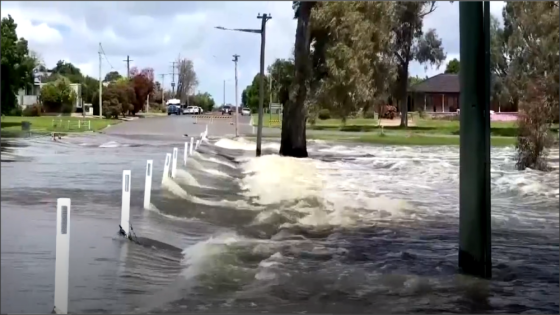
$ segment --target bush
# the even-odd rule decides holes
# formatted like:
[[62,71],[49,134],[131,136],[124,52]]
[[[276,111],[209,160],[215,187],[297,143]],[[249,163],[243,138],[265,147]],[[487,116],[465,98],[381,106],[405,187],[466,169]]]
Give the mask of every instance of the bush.
[[321,109],[318,113],[318,118],[321,120],[326,120],[331,118],[331,117],[330,113],[328,109]]
[[123,107],[121,103],[116,99],[110,99],[112,100],[107,100],[103,101],[103,116],[108,119],[113,118],[114,118],[118,119],[119,115],[124,112],[123,111]]
[[35,104],[31,106],[27,106],[22,112],[22,115],[26,117],[38,117],[42,115],[43,111],[43,109],[41,105],[39,104]]
[[8,115],[9,116],[22,116],[23,112],[22,113],[22,109],[19,105],[15,107],[16,108],[11,109]]
[[541,80],[535,80],[529,83],[529,87],[520,103],[518,123],[519,125],[519,131],[516,145],[517,151],[517,161],[516,165],[519,170],[530,168],[545,171],[549,169],[547,158],[548,150],[554,141],[551,129],[551,121],[553,117],[552,113],[558,111],[558,104],[545,95],[546,91],[546,84]]
[[395,106],[389,105],[383,105],[385,106],[381,106],[381,109],[380,118],[387,119],[394,119],[397,115],[397,110]]

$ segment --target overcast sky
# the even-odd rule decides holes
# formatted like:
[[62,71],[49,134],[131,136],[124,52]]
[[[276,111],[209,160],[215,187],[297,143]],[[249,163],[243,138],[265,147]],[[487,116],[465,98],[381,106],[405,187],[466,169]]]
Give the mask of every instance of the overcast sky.
[[[31,48],[40,54],[49,68],[54,66],[59,59],[70,62],[81,69],[82,73],[99,77],[99,62],[98,49],[100,41],[108,59],[102,59],[102,74],[115,70],[124,75],[126,71],[125,60],[128,54],[132,60],[131,65],[141,68],[150,67],[154,69],[157,80],[161,82],[161,74],[165,74],[164,85],[171,86],[171,62],[181,56],[193,60],[200,83],[197,90],[210,92],[218,104],[223,101],[223,80],[226,80],[226,102],[235,104],[234,89],[234,66],[231,55],[238,54],[239,99],[243,89],[248,85],[259,70],[260,36],[256,34],[216,30],[213,26],[222,26],[232,28],[260,28],[260,20],[256,18],[258,13],[271,13],[272,19],[267,23],[266,65],[278,58],[290,58],[294,44],[296,23],[290,1],[242,2],[198,2],[186,1],[168,2],[164,1],[94,2],[75,1],[63,2],[44,1],[40,2],[1,1],[1,17],[10,14],[18,24],[18,36],[26,38]],[[459,57],[459,31],[458,2],[438,2],[438,9],[424,20],[424,29],[435,28],[442,39],[448,60]],[[430,76],[442,72],[445,68],[436,69],[413,63],[410,69],[411,75]],[[491,12],[501,20],[501,12],[504,2],[491,2]]]

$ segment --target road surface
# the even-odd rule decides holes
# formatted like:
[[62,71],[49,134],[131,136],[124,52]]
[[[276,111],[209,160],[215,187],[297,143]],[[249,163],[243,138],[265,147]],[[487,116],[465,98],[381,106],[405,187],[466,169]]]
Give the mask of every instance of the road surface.
[[[165,138],[169,140],[184,138],[185,135],[191,136],[198,135],[205,130],[208,125],[208,137],[235,137],[234,115],[230,119],[226,118],[205,119],[190,115],[184,115],[176,116],[167,116],[139,119],[132,121],[127,121],[110,127],[104,130],[103,133],[111,135],[131,137],[139,136],[146,138]],[[246,116],[239,116],[239,134],[250,134],[253,128],[249,125],[250,117]]]

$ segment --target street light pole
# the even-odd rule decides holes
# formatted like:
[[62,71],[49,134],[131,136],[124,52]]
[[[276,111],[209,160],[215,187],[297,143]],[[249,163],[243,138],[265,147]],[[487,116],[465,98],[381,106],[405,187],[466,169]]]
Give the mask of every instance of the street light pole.
[[258,121],[257,137],[256,150],[256,156],[261,157],[262,136],[263,120],[263,114],[264,92],[264,74],[265,52],[266,28],[266,23],[271,17],[270,15],[265,13],[266,14],[260,15],[260,14],[256,17],[262,20],[260,33],[261,35],[261,40],[260,63],[260,77],[259,98]]
[[256,157],[261,156],[262,131],[263,123],[263,114],[264,92],[264,72],[265,50],[266,26],[266,22],[272,18],[270,14],[258,14],[257,18],[262,19],[261,28],[260,30],[256,29],[231,29],[220,26],[215,26],[216,29],[225,30],[253,33],[261,34],[261,41],[260,64],[260,84],[258,122],[257,140],[256,149]]
[[236,107],[235,116],[235,136],[237,137],[239,136],[238,131],[238,116],[239,112],[238,103],[238,85],[237,66],[238,59],[240,56],[236,54],[232,56],[235,59],[233,59],[235,66],[235,109]]

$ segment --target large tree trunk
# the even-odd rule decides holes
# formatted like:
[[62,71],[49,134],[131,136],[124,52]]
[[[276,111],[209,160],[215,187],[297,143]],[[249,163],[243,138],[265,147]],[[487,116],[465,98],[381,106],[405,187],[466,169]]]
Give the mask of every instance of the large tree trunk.
[[295,74],[293,90],[296,93],[290,93],[290,100],[284,106],[281,137],[280,155],[302,158],[308,157],[306,145],[306,126],[307,114],[305,106],[305,102],[307,94],[307,82],[310,78],[309,64],[310,30],[309,23],[311,11],[314,4],[313,2],[302,2],[298,19],[296,32],[294,61],[295,65]]
[[400,70],[398,83],[400,86],[399,104],[400,108],[401,120],[400,127],[408,127],[408,94],[407,96],[408,90],[408,61],[405,66],[404,64]]

